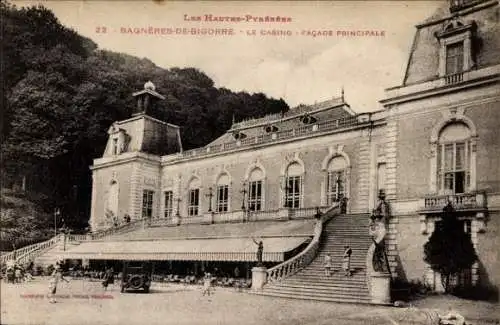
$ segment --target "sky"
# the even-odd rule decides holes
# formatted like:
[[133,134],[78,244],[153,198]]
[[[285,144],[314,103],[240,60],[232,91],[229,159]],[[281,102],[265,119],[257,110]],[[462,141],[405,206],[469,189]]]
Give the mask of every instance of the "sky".
[[[416,25],[431,15],[444,1],[359,1],[243,2],[220,1],[214,2],[144,1],[28,1],[14,0],[14,4],[22,6],[40,3],[52,10],[62,23],[96,42],[100,48],[147,58],[163,68],[180,67],[194,67],[201,70],[214,80],[216,86],[229,88],[234,91],[261,92],[276,98],[283,98],[291,107],[301,104],[311,104],[340,96],[343,87],[346,100],[354,111],[361,112],[377,110],[382,108],[378,101],[384,98],[384,88],[401,86]],[[153,28],[201,28],[213,30],[232,30],[234,35],[186,35],[131,33],[125,31]],[[243,17],[241,22],[207,21],[205,15],[229,17]],[[290,17],[290,22],[254,22],[253,17]],[[369,35],[357,36],[343,36],[343,32],[371,31]],[[273,30],[285,35],[268,35]],[[328,34],[316,36],[312,31]],[[201,17],[198,22],[190,17]],[[252,17],[247,22],[247,15]]]

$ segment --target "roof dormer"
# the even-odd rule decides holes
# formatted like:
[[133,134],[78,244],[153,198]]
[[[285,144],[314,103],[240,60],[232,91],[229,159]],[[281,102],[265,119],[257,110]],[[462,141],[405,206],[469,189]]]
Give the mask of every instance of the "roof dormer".
[[474,58],[473,45],[476,29],[476,25],[474,21],[468,22],[463,21],[456,16],[444,22],[440,31],[436,32],[435,36],[438,38],[440,46],[439,59],[439,69],[438,73],[440,77],[449,76],[455,76],[449,80],[455,82],[462,82],[461,74],[466,71],[470,70],[474,65]]
[[126,153],[130,137],[123,128],[119,128],[115,123],[109,128],[108,133],[109,137],[108,138],[108,143],[105,150],[104,156],[117,156],[124,152]]

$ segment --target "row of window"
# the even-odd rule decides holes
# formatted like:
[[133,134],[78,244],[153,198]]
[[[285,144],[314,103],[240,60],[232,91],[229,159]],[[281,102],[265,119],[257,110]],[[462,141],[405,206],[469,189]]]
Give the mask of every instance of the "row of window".
[[[303,194],[303,176],[290,176],[285,178],[284,199],[284,206],[290,208],[300,208]],[[345,197],[345,188],[346,176],[345,169],[341,171],[332,171],[328,173],[327,182],[327,204],[331,204]],[[255,180],[248,183],[247,187],[244,191],[245,200],[243,206],[250,211],[261,211],[263,208],[263,180]],[[226,184],[216,186],[214,211],[220,213],[229,212],[230,187]],[[200,214],[200,188],[192,188],[188,190],[187,201],[187,212],[189,216],[195,216]],[[144,190],[143,194],[142,217],[148,218],[153,217],[154,191],[150,190]],[[164,191],[164,217],[168,218],[174,215],[174,196],[173,191]],[[211,201],[213,195],[211,192],[205,195],[210,197],[209,210],[212,210]],[[181,199],[179,197],[176,204],[180,204]]]
[[[469,127],[462,123],[451,123],[441,130],[438,141],[436,157],[437,163],[437,190],[442,193],[465,193],[471,186],[472,154],[472,142]],[[346,196],[346,165],[342,158],[334,158],[330,163],[326,181],[326,197],[328,206]],[[290,208],[301,208],[303,192],[303,182],[302,169],[296,164],[291,164],[287,170],[288,176],[283,180],[282,187],[284,192],[283,205]],[[247,188],[243,191],[245,199],[242,205],[250,211],[261,211],[264,205],[263,178],[263,171],[257,168],[252,171]],[[219,179],[214,194],[210,188],[210,193],[205,194],[209,199],[209,209],[218,212],[228,212],[231,192],[229,176],[225,175]],[[195,216],[200,214],[200,181],[191,181],[187,196],[187,212],[189,216]],[[142,213],[144,217],[151,217],[153,212],[154,191],[145,190],[143,194],[143,209]],[[174,196],[172,191],[165,191],[164,196],[165,204],[164,217],[172,216],[174,209]],[[382,174],[377,177],[381,180],[378,188],[383,188],[385,178]],[[213,195],[215,198],[215,206],[211,207]],[[180,198],[177,204],[184,199]]]

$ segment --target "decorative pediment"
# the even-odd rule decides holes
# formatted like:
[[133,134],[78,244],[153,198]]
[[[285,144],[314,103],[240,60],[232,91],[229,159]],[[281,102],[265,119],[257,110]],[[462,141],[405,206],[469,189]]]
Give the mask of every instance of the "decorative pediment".
[[474,21],[464,21],[459,17],[455,16],[455,17],[449,19],[444,22],[440,31],[436,32],[435,36],[440,39],[442,38],[446,38],[453,35],[458,34],[470,32],[474,32],[477,26]]

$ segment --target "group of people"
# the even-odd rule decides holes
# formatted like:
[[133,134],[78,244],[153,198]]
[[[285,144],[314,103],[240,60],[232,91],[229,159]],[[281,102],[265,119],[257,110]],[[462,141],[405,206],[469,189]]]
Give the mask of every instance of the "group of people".
[[[344,272],[345,276],[352,276],[352,272],[350,264],[352,252],[352,250],[348,245],[344,245],[344,252],[342,258],[342,269]],[[330,254],[326,254],[324,262],[325,274],[325,276],[330,277],[332,273],[333,265],[333,263],[332,258]]]
[[8,284],[9,283],[19,283],[30,280],[32,277],[31,272],[30,274],[31,267],[29,266],[33,263],[30,263],[26,268],[19,264],[14,262],[10,262],[6,264],[5,275]]

